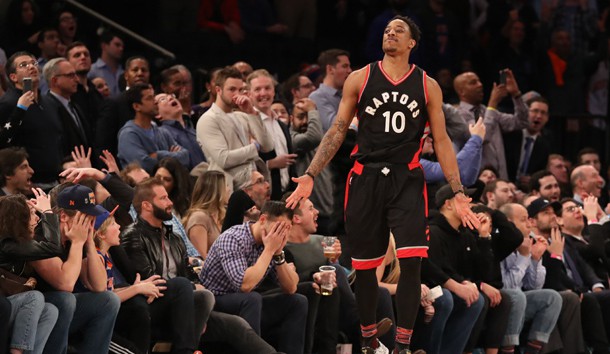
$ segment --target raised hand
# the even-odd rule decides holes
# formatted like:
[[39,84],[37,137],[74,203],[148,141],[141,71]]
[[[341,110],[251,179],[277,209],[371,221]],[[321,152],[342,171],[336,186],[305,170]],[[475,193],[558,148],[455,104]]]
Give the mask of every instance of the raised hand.
[[32,206],[37,211],[42,213],[51,209],[50,197],[40,188],[31,188],[31,189],[35,197],[28,201],[28,204]]
[[562,255],[563,255],[565,240],[560,231],[559,228],[556,227],[551,230],[550,244],[549,242],[548,250],[551,254]]
[[85,149],[83,145],[79,145],[81,146],[76,146],[74,147],[74,151],[71,152],[71,155],[78,168],[91,168],[92,166],[90,158],[91,156],[91,148],[88,148],[86,153],[85,154]]
[[116,161],[116,160],[112,154],[112,153],[107,150],[103,150],[101,155],[99,157],[106,165],[107,167],[106,172],[111,173],[118,173],[120,170]]

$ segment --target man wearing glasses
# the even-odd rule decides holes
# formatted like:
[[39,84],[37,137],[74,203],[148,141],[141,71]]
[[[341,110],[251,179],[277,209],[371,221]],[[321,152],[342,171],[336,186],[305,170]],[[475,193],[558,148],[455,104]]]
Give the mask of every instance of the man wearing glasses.
[[[61,139],[63,132],[61,123],[39,104],[39,89],[40,72],[36,58],[29,52],[17,52],[9,58],[6,65],[8,77],[12,85],[0,99],[0,127],[7,138],[0,143],[3,147],[10,146],[17,146],[24,147],[30,156],[29,162],[32,168],[38,173],[31,180],[44,190],[48,190],[57,184],[57,177],[59,173],[62,159]],[[31,81],[31,89],[24,92],[24,81],[27,77],[26,83]],[[15,121],[9,119],[16,113],[20,113],[22,117]]]
[[45,66],[43,72],[46,81],[49,85],[49,92],[42,97],[41,101],[47,112],[52,115],[54,120],[60,122],[63,129],[62,144],[62,156],[68,156],[75,146],[82,146],[86,149],[92,145],[92,132],[89,121],[84,112],[71,98],[78,90],[79,79],[73,66],[66,58],[56,58],[50,60]]

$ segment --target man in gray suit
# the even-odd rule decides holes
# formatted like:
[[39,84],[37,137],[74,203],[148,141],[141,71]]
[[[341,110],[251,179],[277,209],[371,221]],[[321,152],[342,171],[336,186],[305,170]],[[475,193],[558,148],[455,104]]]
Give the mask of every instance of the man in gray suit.
[[225,67],[218,73],[215,83],[216,99],[210,108],[199,120],[196,128],[198,141],[208,159],[210,170],[217,170],[225,172],[230,186],[233,177],[244,168],[258,169],[269,181],[269,172],[265,164],[259,157],[259,152],[268,152],[274,149],[273,140],[267,132],[259,115],[255,110],[250,99],[244,92],[245,85],[240,72],[236,69],[231,67]]

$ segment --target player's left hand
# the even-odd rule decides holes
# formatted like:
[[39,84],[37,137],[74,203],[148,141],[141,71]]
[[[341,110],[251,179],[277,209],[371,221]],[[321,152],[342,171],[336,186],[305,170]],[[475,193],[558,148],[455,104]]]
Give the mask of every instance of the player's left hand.
[[470,202],[473,200],[462,193],[458,193],[452,200],[452,202],[454,209],[462,221],[462,225],[474,230],[480,228],[480,222],[476,215],[471,211],[470,206]]

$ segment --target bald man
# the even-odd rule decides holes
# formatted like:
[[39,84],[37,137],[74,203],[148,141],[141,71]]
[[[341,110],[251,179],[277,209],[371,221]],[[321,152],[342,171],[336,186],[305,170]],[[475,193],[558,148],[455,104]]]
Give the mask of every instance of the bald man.
[[573,199],[582,204],[583,204],[584,195],[591,195],[597,198],[601,197],[601,191],[605,182],[593,165],[582,165],[575,168],[571,173],[570,180],[574,194]]
[[[498,84],[494,83],[487,106],[482,104],[484,96],[483,86],[477,74],[473,72],[466,72],[459,75],[454,79],[454,88],[460,100],[458,109],[463,120],[468,124],[474,124],[479,117],[483,117],[486,127],[486,133],[481,166],[493,166],[499,173],[499,178],[508,179],[505,154],[502,133],[523,129],[528,126],[528,108],[521,98],[521,93],[515,78],[509,69],[504,69],[506,83]],[[515,114],[502,113],[497,110],[498,104],[508,95],[512,96]],[[529,147],[525,145],[522,149]]]

